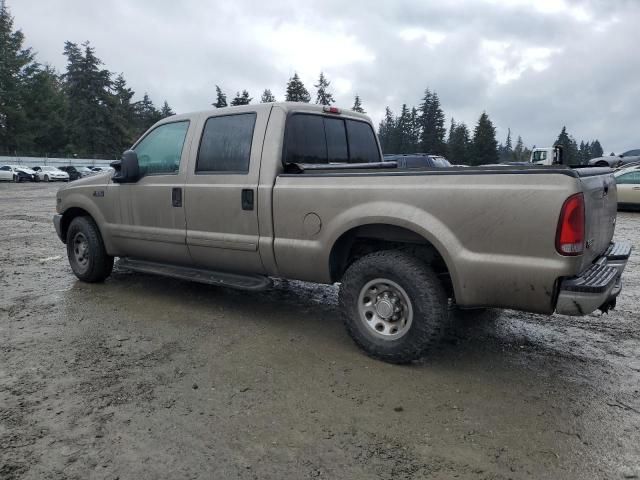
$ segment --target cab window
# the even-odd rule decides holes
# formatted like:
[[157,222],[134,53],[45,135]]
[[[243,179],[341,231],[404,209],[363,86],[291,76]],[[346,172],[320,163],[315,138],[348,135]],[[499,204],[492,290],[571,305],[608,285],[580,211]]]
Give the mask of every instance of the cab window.
[[184,143],[189,125],[189,121],[183,121],[164,124],[157,127],[148,134],[136,145],[134,149],[137,154],[141,175],[164,174],[177,174],[180,164]]

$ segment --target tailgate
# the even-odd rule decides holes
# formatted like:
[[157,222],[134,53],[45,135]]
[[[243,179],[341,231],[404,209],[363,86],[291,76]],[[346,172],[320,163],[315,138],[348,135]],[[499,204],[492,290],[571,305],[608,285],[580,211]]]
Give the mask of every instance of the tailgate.
[[591,168],[577,170],[581,182],[585,203],[585,240],[586,244],[583,259],[582,269],[587,268],[593,261],[604,253],[611,243],[614,233],[617,210],[617,194],[615,181],[610,169]]

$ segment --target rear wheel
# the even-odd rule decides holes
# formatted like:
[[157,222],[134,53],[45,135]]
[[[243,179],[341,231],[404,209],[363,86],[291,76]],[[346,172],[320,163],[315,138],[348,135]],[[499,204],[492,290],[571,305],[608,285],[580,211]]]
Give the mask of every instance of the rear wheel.
[[448,319],[448,300],[444,288],[431,268],[419,259],[401,251],[380,251],[364,256],[352,264],[345,273],[340,290],[339,300],[346,328],[353,339],[369,356],[392,363],[406,363],[422,358],[441,336]]
[[44,181],[47,182],[51,181],[50,180],[49,176],[47,175],[44,176]]
[[90,283],[103,281],[110,275],[113,268],[113,258],[107,254],[101,235],[94,221],[90,217],[82,216],[73,219],[67,231],[67,252],[70,265],[74,273],[79,279]]

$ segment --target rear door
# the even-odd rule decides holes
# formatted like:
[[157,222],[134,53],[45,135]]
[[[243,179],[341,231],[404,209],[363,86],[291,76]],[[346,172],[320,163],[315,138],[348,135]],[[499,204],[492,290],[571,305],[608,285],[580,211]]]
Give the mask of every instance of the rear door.
[[13,172],[10,166],[3,166],[1,167],[0,168],[0,180],[10,181],[13,180]]
[[257,203],[262,145],[270,109],[262,109],[258,112],[250,109],[237,107],[239,111],[229,114],[213,115],[205,119],[195,164],[190,165],[185,190],[186,219],[187,229],[186,238],[189,251],[195,265],[216,270],[249,273],[264,273],[259,251],[259,232]]

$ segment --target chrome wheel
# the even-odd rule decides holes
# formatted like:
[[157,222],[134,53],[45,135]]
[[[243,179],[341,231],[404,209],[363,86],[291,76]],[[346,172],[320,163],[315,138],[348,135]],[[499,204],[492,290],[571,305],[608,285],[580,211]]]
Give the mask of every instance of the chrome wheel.
[[411,302],[405,290],[398,283],[383,278],[379,278],[370,281],[362,287],[358,300],[358,311],[360,319],[370,333],[379,338],[386,340],[395,340],[406,334],[413,322],[413,310]]
[[89,261],[89,253],[90,255],[89,243],[86,236],[81,232],[77,232],[73,239],[73,249],[74,259],[78,266],[82,268],[87,268]]

